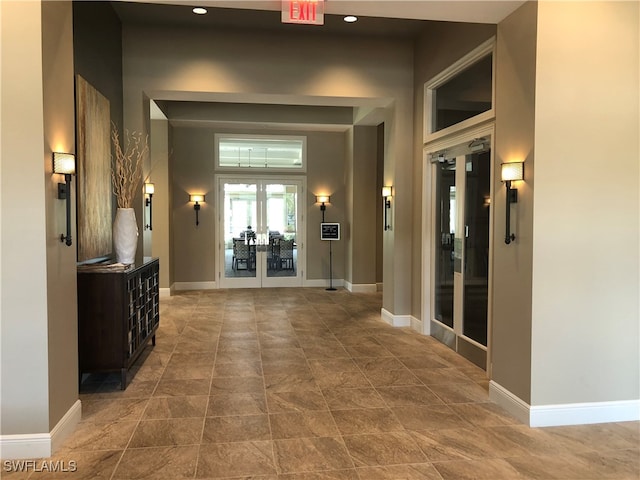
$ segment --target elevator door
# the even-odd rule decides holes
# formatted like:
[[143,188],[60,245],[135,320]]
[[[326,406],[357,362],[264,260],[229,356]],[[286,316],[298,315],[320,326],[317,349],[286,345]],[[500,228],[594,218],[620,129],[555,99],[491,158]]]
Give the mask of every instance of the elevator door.
[[435,182],[434,197],[435,239],[434,286],[432,294],[432,335],[481,367],[486,369],[488,326],[489,271],[491,155],[489,150],[475,152],[463,152],[449,158],[442,158],[433,164]]

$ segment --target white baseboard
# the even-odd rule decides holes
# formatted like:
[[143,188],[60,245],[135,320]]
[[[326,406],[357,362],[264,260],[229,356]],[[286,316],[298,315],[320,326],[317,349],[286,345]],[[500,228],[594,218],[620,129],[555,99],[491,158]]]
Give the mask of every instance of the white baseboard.
[[0,456],[3,460],[12,459],[33,459],[50,457],[63,443],[72,433],[81,419],[81,401],[77,400],[63,417],[49,433],[4,435],[0,435]]
[[423,334],[423,321],[413,316],[410,316],[410,325],[413,330],[421,334]]
[[383,291],[383,284],[382,282],[378,282],[376,285],[376,291],[380,292]]
[[522,422],[532,427],[541,427],[588,424],[633,421],[640,421],[640,400],[592,402],[535,406],[531,406],[495,382],[490,380],[489,391],[490,399],[504,408]]
[[377,284],[352,284],[351,282],[345,281],[344,283],[347,290],[353,293],[376,293],[377,289]]
[[529,425],[529,419],[530,405],[525,402],[511,392],[492,380],[489,383],[489,399],[500,406],[522,423]]
[[407,327],[411,326],[411,315],[395,315],[383,308],[381,310],[381,316],[382,320],[392,326],[397,327]]
[[206,281],[204,282],[175,282],[172,287],[176,291],[199,290],[211,290],[217,288],[217,283],[214,281]]
[[172,288],[159,288],[159,294],[160,298],[164,298],[169,297],[172,295]]
[[337,288],[341,288],[345,286],[345,281],[342,279],[334,279],[330,282],[329,279],[307,279],[303,281],[303,287],[321,288],[326,288],[330,286],[330,283],[333,287]]
[[587,402],[588,403],[535,406],[531,407],[530,420],[530,426],[535,427],[557,426],[564,425],[574,425],[632,421],[636,421],[640,420],[640,400],[631,400],[629,401]]

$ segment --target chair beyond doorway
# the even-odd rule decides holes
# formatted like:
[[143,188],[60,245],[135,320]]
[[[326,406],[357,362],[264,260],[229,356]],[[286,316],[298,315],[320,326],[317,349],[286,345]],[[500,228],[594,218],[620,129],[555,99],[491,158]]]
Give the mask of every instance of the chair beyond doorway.
[[294,269],[294,257],[293,252],[294,240],[281,240],[279,245],[279,249],[280,267],[284,269]]
[[233,249],[232,266],[234,270],[238,270],[240,266],[240,263],[244,263],[245,267],[244,269],[246,270],[250,269],[251,265],[251,257],[250,246],[246,243],[244,239],[239,239],[233,238]]

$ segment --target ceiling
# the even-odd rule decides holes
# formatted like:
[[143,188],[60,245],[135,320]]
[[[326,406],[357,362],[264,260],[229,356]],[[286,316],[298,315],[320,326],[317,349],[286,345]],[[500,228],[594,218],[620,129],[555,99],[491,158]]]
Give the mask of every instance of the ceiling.
[[[523,4],[525,0],[512,1],[508,0],[489,1],[477,0],[464,1],[454,0],[439,1],[421,0],[325,0],[325,23],[321,26],[286,24],[281,22],[281,0],[195,0],[191,2],[176,0],[111,1],[116,12],[124,24],[134,24],[176,26],[191,28],[207,28],[261,31],[294,32],[301,35],[321,35],[334,36],[338,35],[373,36],[411,40],[418,37],[432,21],[484,23],[497,23]],[[220,118],[185,118],[184,114],[181,119],[168,117],[172,123],[194,126],[211,126],[213,122],[220,123]],[[263,120],[255,122],[236,120],[232,122],[237,126],[247,126],[282,129],[291,127],[295,123],[271,124]],[[167,114],[174,102],[166,101],[160,103],[162,110],[156,109],[151,113],[157,118]],[[194,15],[191,10],[194,6],[205,6],[208,10],[207,15]],[[342,130],[349,127],[340,123],[331,122],[323,128]],[[343,21],[344,14],[358,15],[358,21],[350,24]],[[201,102],[192,102],[194,108],[203,106]],[[320,125],[316,124],[303,127],[317,129]],[[180,110],[184,113],[184,104]]]
[[[282,23],[280,10],[253,10],[241,8],[208,7],[207,15],[196,15],[191,12],[193,4],[155,4],[139,2],[111,2],[123,23],[150,25],[177,26],[191,28],[207,28],[280,32],[333,36],[337,35],[378,36],[398,38],[416,38],[429,22],[425,20],[371,17],[360,16],[357,22],[350,24],[343,21],[343,15],[325,14],[324,25],[318,26]],[[237,1],[243,5],[248,2]]]
[[[498,23],[524,3],[526,0],[325,0],[325,15],[345,15],[349,14],[365,17],[374,17],[390,19],[411,19],[458,22],[485,23]],[[183,0],[156,0],[152,2],[147,0],[134,0],[130,2],[114,2],[119,3],[160,4],[169,5],[185,8],[190,15],[190,8],[196,6],[222,8],[238,10],[281,12],[282,4],[281,0],[195,0],[191,2]]]

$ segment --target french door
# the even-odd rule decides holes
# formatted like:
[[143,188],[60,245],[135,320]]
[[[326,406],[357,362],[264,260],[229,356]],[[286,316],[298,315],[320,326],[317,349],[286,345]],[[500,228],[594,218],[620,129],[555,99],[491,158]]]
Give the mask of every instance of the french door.
[[301,287],[304,261],[304,231],[302,224],[304,178],[224,176],[218,178],[219,218],[218,238],[219,252],[218,260],[220,287],[226,288]]
[[488,141],[470,152],[466,143],[449,149],[452,153],[432,157],[433,198],[434,238],[433,277],[431,333],[438,339],[481,367],[486,368],[488,343],[490,250],[491,153]]

